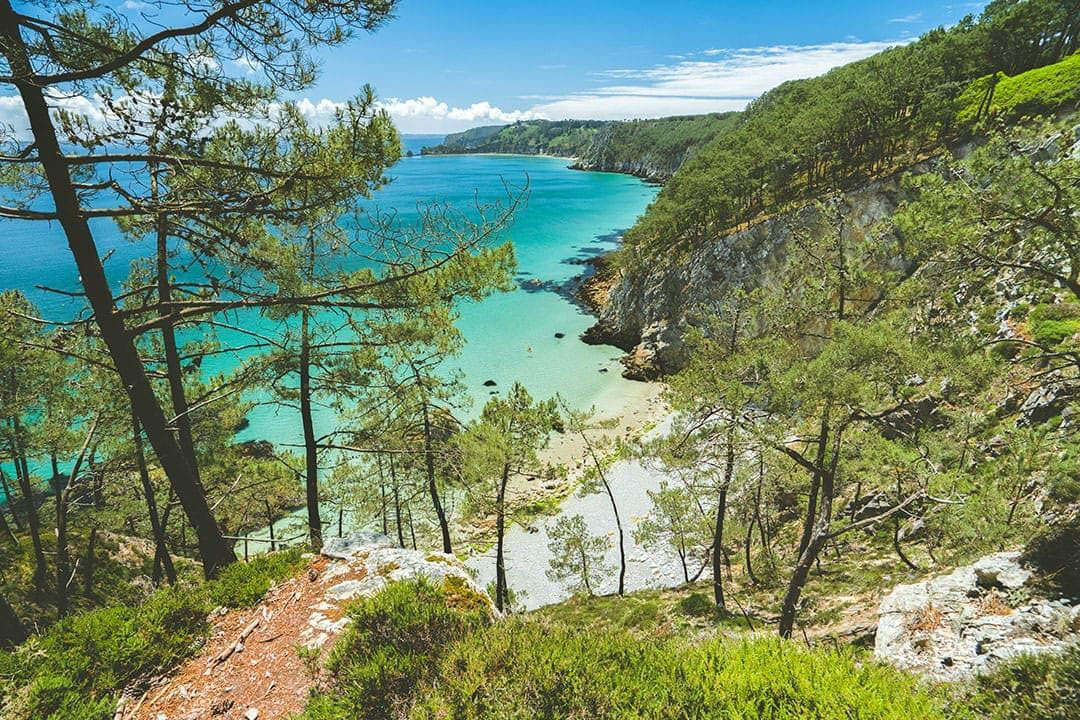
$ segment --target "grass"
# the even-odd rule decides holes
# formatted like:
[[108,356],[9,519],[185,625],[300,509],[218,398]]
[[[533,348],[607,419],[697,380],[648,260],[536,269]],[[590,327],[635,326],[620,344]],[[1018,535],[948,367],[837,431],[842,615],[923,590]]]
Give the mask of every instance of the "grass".
[[994,86],[989,115],[1009,119],[1052,111],[1080,102],[1080,54],[1075,54],[1057,63],[1034,69],[1013,77],[1000,73],[983,77],[975,81],[957,100],[956,121],[962,126],[972,127],[981,119],[977,116],[987,90],[992,82]]
[[1061,653],[1022,656],[996,666],[994,670],[978,678],[972,691],[957,704],[954,716],[958,718],[984,718],[988,720],[1070,720],[1080,716],[1080,645],[1074,644]]
[[407,716],[413,720],[454,720],[590,718],[781,719],[816,718],[823,720],[858,717],[867,720],[943,718],[944,699],[900,672],[869,662],[859,662],[851,652],[807,649],[772,637],[731,641],[715,638],[695,647],[671,640],[644,640],[621,631],[598,630],[588,633],[535,618],[514,618],[472,635],[454,646],[439,663],[437,674]]
[[113,713],[117,693],[140,678],[162,672],[194,654],[201,647],[209,627],[206,615],[217,606],[244,607],[255,606],[273,582],[294,573],[301,559],[298,549],[259,556],[250,562],[231,565],[213,582],[160,588],[138,605],[119,603],[67,617],[9,653],[0,653],[0,716],[10,720],[109,720]]

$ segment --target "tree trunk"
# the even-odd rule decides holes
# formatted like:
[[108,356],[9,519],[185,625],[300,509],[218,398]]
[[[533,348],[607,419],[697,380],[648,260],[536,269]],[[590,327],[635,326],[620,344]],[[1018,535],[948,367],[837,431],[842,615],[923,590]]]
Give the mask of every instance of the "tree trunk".
[[48,571],[40,534],[40,522],[26,463],[18,438],[20,430],[18,418],[12,417],[11,421],[12,429],[12,450],[19,484],[25,506],[25,513],[28,521],[35,561],[35,568],[33,576],[33,584],[38,588],[44,588]]
[[64,231],[96,323],[117,371],[158,458],[197,534],[206,577],[212,577],[223,566],[235,560],[210,510],[202,486],[192,475],[178,444],[171,434],[164,414],[153,391],[131,337],[116,313],[115,303],[87,220],[80,212],[79,202],[57,137],[43,89],[36,81],[10,0],[0,0],[0,32],[3,38],[1,46],[23,104],[36,145],[39,161],[49,186],[59,222]]
[[93,586],[95,563],[95,549],[97,537],[97,528],[92,526],[86,552],[83,560],[82,567],[84,586],[84,594],[88,596],[92,595],[93,591]]
[[136,457],[142,490],[147,507],[153,535],[155,540],[156,554],[155,562],[160,561],[169,585],[175,584],[177,579],[175,569],[169,552],[163,527],[159,520],[154,491],[149,475],[143,446],[141,428],[137,417],[133,414],[132,418],[133,426],[133,437]]
[[[434,462],[434,453],[428,403],[425,400],[423,404],[424,445],[427,478],[429,492],[439,524],[442,537],[443,552],[448,554],[452,553],[452,549],[448,523],[444,508],[440,499],[436,482]],[[420,378],[414,366],[414,372],[418,383]]]
[[269,501],[264,498],[270,543],[270,551],[272,552],[276,551],[275,533],[274,526],[274,520]]
[[731,417],[726,440],[727,445],[726,450],[724,477],[718,496],[715,521],[712,556],[714,599],[717,607],[724,609],[725,605],[722,572],[725,561],[723,546],[724,528],[726,512],[727,494],[734,475],[735,457],[735,433],[734,418]]
[[[168,318],[162,325],[161,330],[171,402],[176,416],[175,423],[180,448],[185,458],[193,480],[201,486],[201,479],[195,449],[190,415],[183,383],[183,375],[173,322],[171,317],[174,310],[171,304],[171,285],[169,273],[166,218],[162,213],[157,220],[157,280],[159,300],[162,306],[161,313]],[[152,177],[152,181],[156,194],[156,170]]]
[[389,457],[389,463],[393,496],[396,532],[398,537],[399,547],[404,548],[405,544],[403,532],[402,518],[398,483],[393,455]]
[[496,503],[496,531],[497,535],[496,554],[496,594],[495,601],[496,607],[500,612],[504,611],[507,592],[507,585],[504,556],[505,508],[505,493],[508,482],[510,468],[509,464],[504,464],[503,470],[498,489]]
[[305,309],[302,313],[301,330],[301,344],[299,360],[299,379],[300,407],[305,446],[306,498],[310,542],[313,548],[318,549],[322,546],[322,532],[319,505],[318,478],[318,461],[316,439],[314,431],[311,401],[310,370],[310,355],[309,314]]
[[6,515],[3,511],[3,505],[0,505],[0,532],[8,537],[16,548],[19,544],[18,539],[7,520]]
[[623,596],[625,592],[626,559],[625,550],[625,535],[616,500],[607,479],[602,465],[585,433],[581,431],[580,435],[585,442],[596,471],[610,502],[617,528],[619,557],[620,564],[618,582],[618,595]]
[[0,648],[13,648],[26,640],[28,635],[20,619],[5,597],[0,596]]
[[[10,510],[15,527],[19,531],[23,530],[22,523],[16,510],[16,499],[7,481],[6,475],[0,467],[0,489],[4,494],[4,503]],[[0,513],[2,513],[2,506],[0,506]],[[18,469],[16,466],[16,474],[18,474]]]

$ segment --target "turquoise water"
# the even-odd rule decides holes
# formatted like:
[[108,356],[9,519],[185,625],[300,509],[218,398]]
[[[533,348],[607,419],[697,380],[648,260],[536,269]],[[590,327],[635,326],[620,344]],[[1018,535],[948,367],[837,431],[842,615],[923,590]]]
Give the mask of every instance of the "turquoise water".
[[[390,170],[393,181],[373,198],[372,205],[382,210],[395,209],[403,224],[417,217],[417,204],[445,203],[462,210],[505,199],[505,183],[517,188],[529,184],[528,204],[517,212],[513,224],[501,237],[513,241],[518,257],[518,281],[524,288],[461,306],[459,326],[467,342],[462,354],[450,362],[462,370],[466,387],[474,402],[466,417],[477,412],[491,391],[483,382],[494,379],[498,391],[520,380],[535,397],[546,398],[558,392],[577,408],[613,409],[628,381],[620,377],[617,348],[585,345],[577,337],[593,322],[590,316],[554,289],[585,269],[575,262],[612,249],[620,232],[631,226],[654,196],[657,189],[629,176],[568,170],[565,160],[541,157],[472,155],[405,158]],[[58,224],[0,220],[0,288],[22,290],[49,319],[68,319],[80,309],[77,301],[38,289],[39,285],[70,290],[78,289],[78,276]],[[297,445],[303,439],[296,412],[273,405],[258,405],[249,416],[250,425],[238,439],[266,439],[283,446]],[[131,261],[150,253],[148,244],[127,241],[108,220],[91,223],[111,282],[118,284],[128,273]],[[237,356],[223,355],[203,368],[209,372],[226,370],[240,362]],[[436,144],[442,137],[406,136],[406,148],[418,151],[421,146]],[[331,430],[335,419],[327,409],[317,417],[317,435]]]

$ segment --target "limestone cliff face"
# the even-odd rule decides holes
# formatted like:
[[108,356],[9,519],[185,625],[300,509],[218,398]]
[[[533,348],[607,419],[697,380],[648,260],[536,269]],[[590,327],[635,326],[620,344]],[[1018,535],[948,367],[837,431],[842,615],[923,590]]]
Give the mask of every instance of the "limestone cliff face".
[[[688,329],[700,324],[711,307],[739,288],[750,289],[775,283],[794,228],[815,226],[819,213],[812,205],[768,219],[695,248],[687,260],[676,262],[656,262],[637,272],[624,272],[613,280],[600,310],[598,322],[585,335],[585,341],[614,344],[627,352],[625,376],[635,379],[649,379],[679,371],[686,363],[685,335]],[[841,206],[847,231],[869,233],[878,223],[892,215],[900,200],[899,183],[895,178],[870,184],[844,196]]]

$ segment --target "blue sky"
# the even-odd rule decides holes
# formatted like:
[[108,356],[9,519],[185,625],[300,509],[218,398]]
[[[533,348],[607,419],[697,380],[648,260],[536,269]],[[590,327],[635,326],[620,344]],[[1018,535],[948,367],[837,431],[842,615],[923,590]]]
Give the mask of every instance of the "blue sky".
[[620,119],[742,108],[747,100],[785,80],[813,75],[913,38],[933,27],[953,24],[968,13],[979,13],[984,3],[931,4],[920,0],[878,3],[837,0],[806,2],[695,0],[648,2],[637,0],[548,0],[541,2],[478,0],[402,0],[396,17],[373,35],[364,35],[324,56],[319,84],[305,94],[314,114],[349,96],[364,82],[371,83],[403,132],[444,132],[531,117]]
[[[982,9],[984,2],[930,3],[926,0],[903,0],[881,3],[852,0],[804,2],[709,0],[400,0],[397,16],[373,34],[362,34],[343,47],[319,51],[322,71],[317,84],[295,98],[315,121],[332,118],[334,107],[356,93],[369,82],[402,133],[441,133],[532,118],[626,119],[741,109],[754,97],[787,80],[812,76],[912,39],[934,27],[951,24]],[[0,97],[0,123],[25,136],[29,133],[20,100],[10,87]],[[103,115],[100,98],[58,93],[53,105],[87,115],[92,120]],[[102,0],[105,9],[126,14],[135,22],[157,6],[142,0]],[[258,66],[229,59],[223,69],[236,75],[257,74]]]

